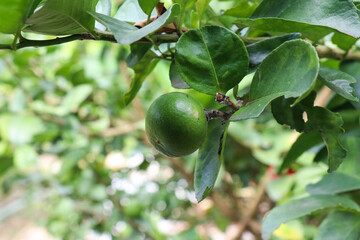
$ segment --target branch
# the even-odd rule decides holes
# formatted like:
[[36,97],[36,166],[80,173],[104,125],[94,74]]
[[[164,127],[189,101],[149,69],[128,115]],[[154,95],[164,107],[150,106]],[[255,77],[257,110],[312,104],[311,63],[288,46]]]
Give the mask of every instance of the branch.
[[[106,32],[97,32],[97,40],[92,35],[88,34],[76,34],[64,37],[58,37],[54,39],[46,40],[33,40],[22,38],[20,42],[15,45],[15,49],[13,48],[12,44],[0,44],[0,50],[3,49],[10,50],[14,50],[20,49],[28,47],[43,47],[57,45],[78,40],[95,40],[106,41],[115,43],[117,42],[113,34]],[[178,40],[179,36],[176,34],[156,34],[150,37],[156,44],[174,42]],[[142,38],[136,42],[150,43],[153,42],[146,38]]]

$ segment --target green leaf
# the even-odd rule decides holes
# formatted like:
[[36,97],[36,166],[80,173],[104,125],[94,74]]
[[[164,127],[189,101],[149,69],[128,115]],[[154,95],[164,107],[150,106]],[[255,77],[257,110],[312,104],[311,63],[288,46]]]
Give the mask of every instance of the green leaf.
[[92,32],[94,28],[95,21],[86,11],[94,11],[98,0],[48,0],[41,9],[35,12],[25,23],[30,25],[24,30],[39,33],[53,35],[64,35],[84,33]]
[[293,144],[283,160],[283,162],[278,171],[279,173],[283,172],[286,168],[291,166],[291,164],[295,162],[304,152],[317,145],[321,143],[322,141],[321,135],[316,131],[312,131],[310,132],[301,134]]
[[138,0],[140,6],[144,13],[147,13],[145,14],[150,15],[155,7],[159,1],[160,0]]
[[303,114],[305,110],[304,108],[313,106],[316,95],[313,91],[311,94],[294,106],[292,106],[296,100],[292,98],[286,100],[283,96],[271,102],[271,109],[274,117],[279,124],[285,124],[291,127],[289,128],[295,129],[299,132],[304,132],[305,123],[303,118]]
[[357,177],[359,176],[360,168],[360,137],[359,135],[349,136],[345,134],[344,134],[342,138],[342,143],[347,150],[347,154],[345,158],[344,157],[343,162],[340,166],[337,171],[338,172]]
[[344,72],[331,68],[325,67],[321,67],[319,71],[319,77],[322,82],[336,93],[349,100],[358,102],[360,100],[359,99],[353,96],[354,89],[350,86],[351,83],[355,83],[356,79],[350,75]]
[[257,70],[253,79],[250,90],[249,101],[246,105],[235,113],[230,120],[235,121],[245,119],[258,117],[264,110],[267,105],[273,100],[281,96],[286,98],[295,97],[299,97],[308,92],[313,85],[317,76],[319,67],[319,60],[316,51],[312,45],[302,40],[292,40],[284,43],[279,47],[273,51],[266,57]]
[[270,238],[272,232],[276,230],[281,224],[289,221],[309,214],[316,211],[331,208],[347,210],[352,211],[359,211],[360,209],[358,205],[353,201],[345,196],[323,195],[311,195],[311,196],[299,199],[292,200],[276,207],[271,210],[265,218],[262,227],[262,238],[266,240]]
[[189,89],[190,87],[186,83],[181,77],[178,71],[177,70],[176,66],[175,61],[172,61],[171,65],[170,66],[169,75],[172,87],[179,89]]
[[214,95],[218,92],[226,93],[230,89],[237,85],[247,73],[248,67],[248,55],[244,44],[240,38],[234,33],[222,27],[216,26],[206,26],[199,29],[195,29],[188,31],[181,36],[176,46],[175,61],[178,71],[183,80],[192,88],[196,90],[207,94]]
[[252,44],[247,45],[246,47],[249,55],[250,67],[254,67],[258,65],[275,49],[285,42],[291,40],[295,39],[300,37],[302,35],[299,33],[291,33],[281,36],[275,37],[257,42]]
[[141,60],[144,56],[150,49],[152,46],[152,44],[150,43],[134,43],[130,45],[131,52],[129,56],[127,57],[126,62],[128,66],[129,67],[133,67],[141,61]]
[[315,107],[306,111],[308,118],[305,127],[305,131],[311,131],[316,130],[320,133],[325,143],[328,150],[328,161],[329,167],[328,172],[333,172],[339,167],[346,155],[346,151],[342,145],[339,138],[344,131],[341,127],[343,123],[342,119],[339,113],[334,113],[327,109],[319,107]]
[[208,130],[207,136],[205,141],[199,150],[199,155],[196,164],[194,180],[194,186],[196,194],[196,198],[199,203],[201,201],[209,195],[214,185],[219,172],[222,161],[222,156],[225,142],[226,134],[227,129],[229,124],[228,122],[224,124],[221,119],[215,119],[209,121]]
[[38,159],[38,155],[33,146],[27,145],[23,145],[15,149],[14,156],[14,164],[18,169],[23,170],[27,169],[27,168],[32,166],[36,163]]
[[284,19],[301,23],[305,23],[313,25],[327,27],[356,38],[360,38],[360,23],[356,8],[352,2],[353,1],[341,1],[325,0],[321,1],[313,0],[288,0],[280,2],[276,0],[264,0],[255,11],[251,18],[277,18]]
[[133,68],[135,72],[135,75],[131,82],[130,87],[130,88],[123,96],[123,103],[125,106],[131,103],[132,99],[133,100],[140,89],[147,76],[150,74],[155,67],[159,61],[159,59],[156,59],[157,55],[151,50],[148,50],[148,51],[142,58]]
[[347,51],[354,45],[357,40],[356,38],[351,37],[347,35],[342,34],[335,32],[331,40],[335,44],[340,48],[346,51]]
[[235,24],[240,28],[248,27],[266,32],[272,34],[300,32],[304,38],[308,38],[314,41],[319,39],[332,32],[333,30],[327,27],[322,26],[318,26],[305,23],[276,18],[260,18],[254,19],[242,18],[235,20]]
[[[356,83],[352,84],[353,89],[354,87],[355,93],[356,94],[354,94],[356,98],[360,99],[360,62],[350,61],[348,62],[342,62],[340,65],[340,70],[351,75],[352,76],[357,80]],[[350,102],[359,110],[360,110],[360,102]]]
[[0,133],[3,140],[7,141],[16,145],[20,145],[32,142],[34,136],[44,130],[44,125],[42,121],[38,118],[34,116],[22,115],[11,115],[5,114],[0,116]]
[[227,16],[231,16],[239,18],[246,18],[251,16],[253,12],[258,6],[260,1],[258,0],[253,1],[245,0],[240,0],[235,6],[231,8],[226,10],[223,15]]
[[173,22],[174,22],[180,11],[180,5],[174,4],[162,15],[154,21],[144,27],[139,29],[136,27],[126,22],[101,14],[93,12],[88,12],[93,16],[100,22],[106,26],[109,30],[109,31],[113,33],[117,42],[121,44],[130,44],[143,38],[155,32],[159,29]]
[[341,211],[335,211],[328,216],[320,225],[317,233],[314,239],[317,240],[356,240],[360,239],[360,215],[349,212]]
[[0,32],[10,34],[16,33],[20,31],[25,21],[33,12],[38,5],[41,0],[2,0],[0,4]]
[[202,19],[206,9],[209,4],[211,0],[197,0],[196,4],[197,14],[198,18],[199,26],[201,26]]
[[331,173],[326,175],[318,182],[314,184],[311,184],[306,187],[307,192],[314,195],[317,194],[336,194],[351,191],[360,189],[360,178],[341,173],[335,172],[336,173]]

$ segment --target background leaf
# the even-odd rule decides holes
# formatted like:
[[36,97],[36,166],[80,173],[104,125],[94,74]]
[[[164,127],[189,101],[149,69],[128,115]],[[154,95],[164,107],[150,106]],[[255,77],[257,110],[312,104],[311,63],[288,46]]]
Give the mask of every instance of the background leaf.
[[265,218],[263,224],[262,237],[266,240],[270,238],[272,232],[276,230],[281,224],[289,221],[306,215],[316,211],[328,208],[344,209],[352,211],[359,211],[360,209],[358,205],[353,201],[345,196],[323,195],[311,195],[311,196],[299,199],[292,200],[287,202],[272,209],[269,213]]
[[306,189],[311,194],[334,194],[346,192],[360,189],[360,178],[359,178],[352,176],[347,175],[342,173],[335,172],[326,175],[318,182],[317,183],[308,185]]
[[196,164],[194,181],[194,186],[196,194],[196,198],[199,203],[201,201],[209,195],[214,185],[219,172],[222,161],[222,155],[224,147],[226,136],[226,131],[229,124],[228,121],[226,124],[222,124],[222,119],[216,119],[209,121],[207,137],[206,137],[205,141],[199,150],[199,155]]
[[29,145],[23,145],[15,149],[14,156],[14,166],[21,170],[24,170],[33,165],[36,164],[37,160],[38,160],[38,156],[33,146]]
[[332,90],[336,93],[345,98],[349,100],[358,102],[360,100],[359,99],[353,96],[354,89],[350,86],[350,84],[355,83],[356,79],[350,75],[332,68],[326,67],[321,67],[319,71],[319,77],[322,82]]
[[130,44],[141,39],[146,36],[153,33],[164,26],[174,22],[180,11],[180,5],[174,4],[162,15],[154,21],[144,27],[139,29],[136,27],[128,23],[99,13],[88,12],[93,16],[100,22],[106,26],[109,30],[109,31],[113,33],[117,42],[121,44]]
[[313,239],[317,240],[321,240],[325,239],[332,240],[354,240],[360,238],[360,215],[354,213],[342,211],[335,211],[328,216],[320,225],[316,237]]
[[[360,99],[360,63],[353,61],[345,61],[340,64],[340,70],[351,75],[352,76],[357,80],[356,83],[355,83],[351,85],[354,89],[355,90],[355,94],[354,94],[357,99]],[[359,111],[360,109],[360,103],[358,102],[351,102],[351,104],[355,106]]]
[[[111,13],[111,0],[99,0],[96,6],[96,12],[109,16]],[[95,28],[99,30],[104,31],[106,30],[106,27],[97,21],[95,23]]]
[[176,45],[175,62],[179,73],[183,80],[192,88],[196,90],[207,94],[214,95],[218,92],[225,93],[240,82],[247,72],[248,68],[248,55],[244,44],[238,36],[232,32],[222,27],[214,26],[206,26],[199,29],[193,29],[183,34]]
[[85,33],[93,31],[95,22],[93,18],[86,11],[94,11],[98,0],[48,0],[41,9],[35,12],[26,22],[29,26],[24,30],[38,33],[54,35],[65,35],[74,34]]
[[290,40],[292,41],[285,42],[266,57],[257,70],[253,79],[250,90],[249,101],[246,105],[235,113],[230,120],[235,121],[245,119],[258,117],[264,110],[267,105],[273,100],[281,96],[286,98],[295,97],[299,97],[310,90],[317,76],[319,66],[319,62],[317,54],[314,48],[308,43],[302,40]]

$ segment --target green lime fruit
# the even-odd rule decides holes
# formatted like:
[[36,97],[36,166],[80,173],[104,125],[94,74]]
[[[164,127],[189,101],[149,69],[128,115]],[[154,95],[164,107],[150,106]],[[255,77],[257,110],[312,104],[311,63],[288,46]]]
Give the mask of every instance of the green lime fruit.
[[199,148],[205,139],[207,131],[207,120],[202,105],[195,100],[195,99],[184,93],[175,92],[165,94],[156,99],[152,104],[149,109],[146,116],[146,132],[151,143],[157,150],[165,155],[172,157],[178,157],[191,154]]

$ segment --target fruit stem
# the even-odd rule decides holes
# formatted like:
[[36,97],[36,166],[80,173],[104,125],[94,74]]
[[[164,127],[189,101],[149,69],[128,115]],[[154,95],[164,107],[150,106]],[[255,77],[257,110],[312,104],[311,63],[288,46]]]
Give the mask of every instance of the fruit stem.
[[235,104],[234,103],[229,97],[219,92],[218,92],[215,97],[215,101],[219,103],[220,104],[224,104],[229,107],[235,112],[241,108]]

